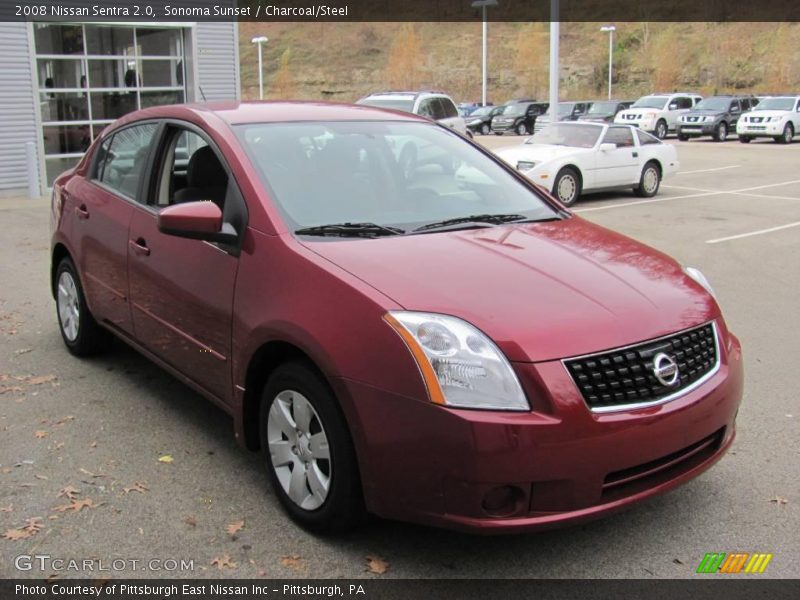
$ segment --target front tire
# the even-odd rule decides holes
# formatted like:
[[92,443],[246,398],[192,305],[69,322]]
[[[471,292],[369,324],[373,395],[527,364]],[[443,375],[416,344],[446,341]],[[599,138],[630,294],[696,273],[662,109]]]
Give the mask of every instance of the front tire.
[[488,124],[485,123],[481,125],[481,129],[480,130],[482,135],[487,135],[489,134],[491,130]]
[[782,144],[791,144],[793,140],[795,132],[791,123],[787,123],[783,130],[782,135],[775,138],[775,141]]
[[690,138],[690,136],[683,134],[678,133],[677,138],[680,141],[684,142],[689,140]]
[[347,425],[335,399],[327,384],[315,370],[304,362],[290,362],[279,366],[270,377],[262,393],[260,415],[260,441],[270,479],[281,503],[292,519],[308,530],[320,533],[341,532],[352,528],[360,521],[365,512],[355,452]]
[[714,132],[713,139],[718,142],[726,142],[728,135],[728,127],[726,122],[722,121],[717,127]]
[[566,206],[571,206],[576,202],[580,195],[581,189],[581,180],[576,170],[571,167],[565,167],[557,174],[553,188],[553,195]]
[[663,140],[667,137],[668,129],[667,123],[662,119],[657,122],[655,130],[655,136],[659,139]]
[[68,256],[61,260],[56,271],[55,282],[57,313],[60,331],[64,342],[69,352],[76,356],[89,356],[107,351],[111,344],[113,337],[111,333],[99,325],[90,313],[75,265]]
[[739,142],[744,143],[746,144],[751,142],[752,138],[752,137],[744,135],[740,135],[738,136]]
[[647,162],[644,167],[640,179],[639,185],[633,190],[637,196],[648,198],[655,196],[660,188],[661,172],[657,164],[653,162]]

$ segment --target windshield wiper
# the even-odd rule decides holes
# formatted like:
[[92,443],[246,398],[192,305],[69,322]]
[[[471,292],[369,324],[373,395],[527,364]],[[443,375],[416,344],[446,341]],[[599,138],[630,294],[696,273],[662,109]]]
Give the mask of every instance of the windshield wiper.
[[547,217],[540,219],[536,219],[517,214],[483,214],[481,215],[474,215],[450,219],[438,222],[430,223],[413,229],[410,233],[418,233],[439,230],[458,225],[476,225],[480,226],[505,224],[510,223],[517,223],[536,222],[550,220],[560,220],[560,217]]
[[298,235],[321,236],[352,237],[370,237],[396,235],[400,235],[406,232],[403,229],[366,222],[362,223],[358,223],[344,222],[346,223],[321,225],[298,229],[294,233]]

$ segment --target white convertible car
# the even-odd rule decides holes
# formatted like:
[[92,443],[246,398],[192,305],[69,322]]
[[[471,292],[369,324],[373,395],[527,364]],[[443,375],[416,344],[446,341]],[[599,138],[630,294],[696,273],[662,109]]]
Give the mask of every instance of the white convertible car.
[[664,143],[655,137],[632,126],[581,122],[567,122],[549,125],[520,145],[498,149],[496,153],[503,160],[523,173],[535,183],[547,189],[565,205],[572,205],[581,194],[630,187],[638,196],[651,197],[657,193],[663,178],[677,171],[679,164],[675,147]]

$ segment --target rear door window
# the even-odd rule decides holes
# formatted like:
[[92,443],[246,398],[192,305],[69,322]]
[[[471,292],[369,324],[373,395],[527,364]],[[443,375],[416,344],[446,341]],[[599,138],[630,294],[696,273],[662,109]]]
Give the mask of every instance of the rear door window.
[[438,98],[441,103],[445,118],[450,118],[458,116],[458,112],[455,106],[452,101],[448,98]]
[[431,103],[433,114],[434,120],[440,120],[448,117],[447,116],[445,108],[441,98],[435,98],[431,99]]
[[603,143],[614,143],[618,148],[623,147],[629,147],[634,146],[634,142],[633,135],[629,127],[610,127],[607,131],[603,139]]
[[96,180],[127,198],[136,199],[142,177],[155,137],[158,125],[154,122],[140,125],[134,125],[115,132],[108,142],[108,147],[104,141],[99,154],[95,176]]

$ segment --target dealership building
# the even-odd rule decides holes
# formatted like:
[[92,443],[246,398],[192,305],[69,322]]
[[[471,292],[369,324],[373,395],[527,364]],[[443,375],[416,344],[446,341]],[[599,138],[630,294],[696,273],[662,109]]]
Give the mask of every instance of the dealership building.
[[157,105],[207,100],[240,99],[237,23],[233,22],[161,23],[58,22],[0,22],[0,197],[26,195],[37,189],[44,195],[57,175],[77,162],[96,136],[110,123],[130,111]]

